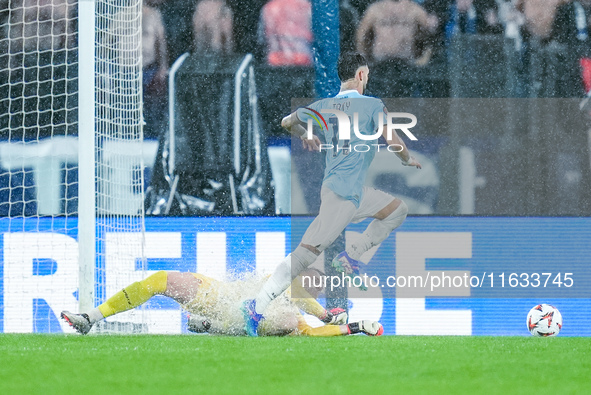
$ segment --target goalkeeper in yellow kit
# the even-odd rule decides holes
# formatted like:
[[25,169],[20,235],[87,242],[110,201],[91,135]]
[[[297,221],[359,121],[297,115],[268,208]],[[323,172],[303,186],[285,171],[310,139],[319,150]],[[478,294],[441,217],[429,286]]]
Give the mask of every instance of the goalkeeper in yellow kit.
[[[156,295],[163,295],[172,298],[190,313],[189,330],[195,332],[206,332],[217,334],[238,336],[245,335],[243,316],[240,309],[240,301],[259,290],[266,278],[253,278],[229,282],[222,282],[197,273],[166,271],[159,271],[143,280],[132,284],[115,294],[104,303],[88,312],[79,314],[63,311],[60,316],[81,334],[87,334],[95,323],[109,316],[138,307]],[[341,309],[325,310],[311,295],[319,290],[301,288],[298,278],[292,283],[292,287],[299,287],[297,295],[306,295],[310,297],[292,299],[289,289],[272,303],[266,316],[259,329],[261,335],[274,336],[292,335],[315,336],[336,336],[360,333],[376,336],[383,334],[383,327],[377,322],[368,320],[347,324],[347,314]],[[315,328],[307,324],[299,309],[318,318],[327,325]]]

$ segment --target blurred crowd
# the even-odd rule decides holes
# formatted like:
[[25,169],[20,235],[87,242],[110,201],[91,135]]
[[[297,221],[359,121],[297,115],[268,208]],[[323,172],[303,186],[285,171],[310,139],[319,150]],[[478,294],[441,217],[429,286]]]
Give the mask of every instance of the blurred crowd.
[[[591,73],[587,59],[590,48],[589,27],[591,23],[591,0],[340,0],[340,51],[356,50],[364,54],[374,67],[374,74],[383,76],[379,85],[390,84],[389,89],[378,90],[375,83],[373,94],[392,97],[421,96],[421,90],[397,83],[390,76],[430,69],[445,73],[454,37],[460,35],[496,35],[512,42],[521,75],[529,75],[531,51],[558,45],[572,57],[580,59],[576,75],[581,77],[571,82],[570,93],[583,96],[591,87],[582,76]],[[311,0],[144,0],[144,15],[155,15],[149,19],[144,17],[144,25],[151,23],[162,27],[149,26],[144,32],[144,55],[144,59],[158,59],[151,52],[160,47],[167,47],[169,66],[184,52],[210,52],[220,54],[253,54],[262,67],[282,69],[312,68],[314,60]],[[294,71],[292,87],[300,87],[306,82]],[[450,92],[444,88],[430,93],[431,97],[448,97]],[[271,93],[275,88],[266,83],[265,89]],[[145,39],[150,34],[158,34],[157,38]],[[151,45],[155,40],[160,42],[159,46]],[[154,66],[145,62],[145,68]],[[275,81],[275,87],[282,82]]]
[[[340,1],[341,50],[358,50],[372,60],[397,59],[416,65],[425,65],[435,56],[446,52],[453,37],[458,34],[501,34],[516,41],[516,48],[520,50],[533,40],[544,45],[556,41],[576,48],[587,43],[591,0],[344,0]],[[313,35],[311,25],[311,1],[305,0],[144,0],[145,13],[159,13],[164,32],[172,63],[181,53],[193,50],[229,53],[252,53],[271,66],[304,66],[312,64]],[[151,18],[144,23],[155,23]]]
[[[373,75],[382,75],[381,86],[391,84],[390,89],[369,91],[375,95],[395,97],[420,96],[425,93],[411,86],[397,85],[392,76],[431,68],[441,73],[445,72],[455,37],[459,35],[494,35],[511,41],[519,62],[520,74],[528,76],[532,51],[556,45],[578,60],[576,73],[580,78],[573,80],[570,92],[582,96],[591,89],[591,70],[589,29],[591,21],[591,0],[340,0],[340,51],[358,50],[375,66]],[[259,66],[270,68],[312,69],[314,60],[311,0],[143,0],[143,46],[144,96],[147,116],[146,137],[156,138],[166,123],[166,84],[168,71],[173,62],[185,52],[210,53],[224,55],[253,53]],[[76,29],[75,0],[0,0],[1,36],[10,40],[1,40],[3,53],[22,51],[25,58],[13,57],[11,61],[27,62],[27,47],[50,58],[49,52],[72,46],[70,32]],[[429,97],[449,97],[449,92],[445,88],[429,93]],[[292,87],[303,84],[295,72]],[[273,86],[266,86],[267,91],[273,91]]]

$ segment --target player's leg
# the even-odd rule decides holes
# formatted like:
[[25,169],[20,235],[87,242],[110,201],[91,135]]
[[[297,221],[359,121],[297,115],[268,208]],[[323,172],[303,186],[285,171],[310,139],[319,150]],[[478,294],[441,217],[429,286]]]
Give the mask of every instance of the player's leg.
[[399,227],[403,223],[407,216],[408,212],[408,207],[402,200],[395,198],[390,203],[370,217],[375,218],[368,226],[359,239],[354,242],[347,250],[348,255],[352,258],[357,260],[367,251],[374,246],[378,245],[388,237],[392,231]]
[[325,249],[332,244],[350,222],[357,210],[353,203],[340,197],[328,188],[323,188],[322,193],[319,214],[308,228],[302,239],[301,244],[277,266],[273,274],[265,283],[255,299],[245,301],[244,310],[248,334],[256,337],[256,330],[264,312],[269,303],[288,288],[294,278],[316,260],[319,254]]
[[146,302],[155,295],[161,294],[172,298],[180,303],[188,303],[194,296],[199,284],[196,278],[190,273],[186,273],[158,271],[145,279],[131,284],[112,296],[105,302],[87,313],[75,314],[66,311],[62,312],[61,317],[65,320],[80,333],[86,334],[95,323],[105,318],[137,307]]
[[87,313],[75,314],[65,311],[61,313],[61,317],[65,320],[80,333],[86,334],[95,323],[107,317],[136,307],[142,304],[151,298],[155,294],[162,293],[166,291],[168,273],[164,271],[160,271],[155,273],[143,280],[132,284],[126,287],[112,296],[104,303],[93,309]]
[[167,287],[163,295],[171,298],[181,305],[187,304],[193,300],[200,286],[204,286],[200,280],[196,276],[206,277],[198,274],[194,274],[190,272],[176,272],[168,272]]
[[408,213],[408,208],[403,201],[384,192],[371,188],[366,188],[364,196],[359,209],[355,216],[354,221],[369,217],[374,218],[360,237],[356,240],[344,251],[337,255],[333,261],[333,265],[337,270],[344,271],[348,273],[358,271],[359,259],[364,253],[374,246],[378,245],[388,237],[392,231],[400,226],[404,221]]
[[322,192],[322,199],[319,214],[310,225],[305,233],[299,246],[277,266],[276,270],[263,286],[256,299],[256,312],[262,314],[270,302],[287,289],[294,278],[314,262],[322,251],[332,244],[350,222],[356,212],[356,208],[353,203],[338,196],[328,188],[324,188]]

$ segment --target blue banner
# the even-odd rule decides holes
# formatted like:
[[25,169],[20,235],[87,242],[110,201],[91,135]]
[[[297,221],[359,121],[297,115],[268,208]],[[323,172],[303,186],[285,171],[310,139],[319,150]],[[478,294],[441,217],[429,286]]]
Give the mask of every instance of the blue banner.
[[[382,321],[386,334],[463,335],[528,335],[525,322],[528,311],[538,303],[548,303],[557,307],[563,315],[564,325],[560,336],[591,336],[591,330],[583,313],[591,308],[589,257],[591,253],[591,218],[429,217],[409,217],[404,224],[378,247],[361,258],[369,262],[363,269],[370,282],[367,292],[353,287],[348,290],[351,320],[370,319]],[[276,264],[296,245],[312,217],[275,217],[271,218],[147,218],[145,238],[146,267],[139,257],[141,234],[125,233],[99,234],[101,241],[97,243],[96,295],[98,304],[126,285],[141,278],[143,271],[169,270],[194,271],[215,277],[236,277],[248,271],[272,272]],[[38,220],[0,221],[0,332],[61,332],[65,328],[58,318],[60,310],[77,310],[78,257],[75,219],[49,218]],[[142,308],[143,319],[149,321],[150,333],[186,333],[186,316],[175,303],[163,297],[155,297]],[[347,243],[351,243],[367,226],[366,222],[351,225],[346,232]]]

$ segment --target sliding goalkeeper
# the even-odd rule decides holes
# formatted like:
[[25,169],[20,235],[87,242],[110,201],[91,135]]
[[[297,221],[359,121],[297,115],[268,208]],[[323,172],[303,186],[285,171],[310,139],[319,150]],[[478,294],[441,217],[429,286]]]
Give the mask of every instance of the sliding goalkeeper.
[[[63,311],[60,316],[81,334],[87,334],[95,323],[109,316],[138,307],[156,295],[163,295],[173,299],[190,313],[189,331],[236,336],[246,335],[240,301],[257,293],[267,277],[255,277],[229,282],[222,282],[197,273],[166,271],[159,271],[143,280],[132,284],[115,294],[104,303],[88,312],[79,314]],[[383,334],[383,326],[377,322],[368,320],[347,324],[347,314],[341,309],[326,310],[310,295],[320,291],[316,289],[302,289],[298,277],[291,285],[298,290],[294,294],[310,297],[291,299],[291,288],[272,302],[259,329],[261,335],[272,336],[294,335],[313,336],[337,336],[360,333],[376,336]],[[299,309],[318,318],[327,325],[313,328],[307,324]],[[301,275],[319,275],[311,268],[309,272]]]

